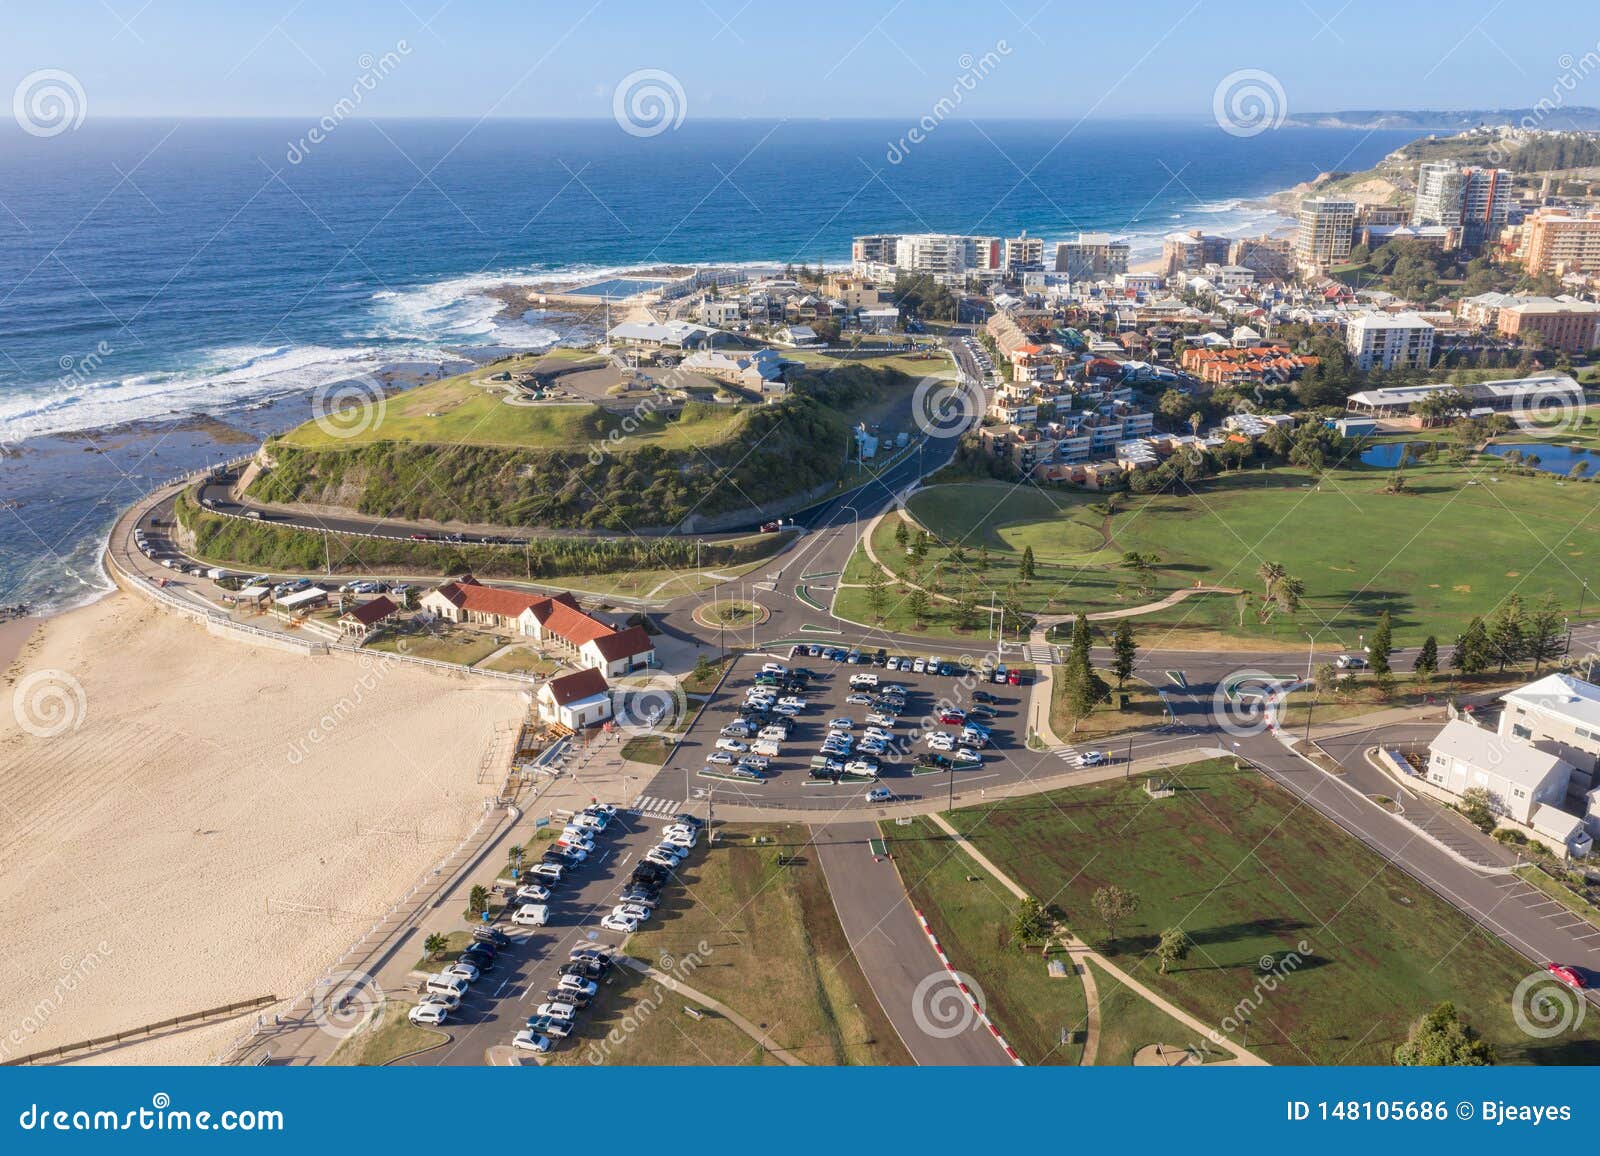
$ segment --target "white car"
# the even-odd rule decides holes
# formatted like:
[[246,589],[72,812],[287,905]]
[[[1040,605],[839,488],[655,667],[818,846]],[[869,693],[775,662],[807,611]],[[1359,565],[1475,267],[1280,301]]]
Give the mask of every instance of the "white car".
[[[637,920],[611,912],[601,920],[601,926],[606,930],[630,934],[636,931],[639,925]],[[541,1014],[545,1014],[541,1009]]]
[[597,832],[604,831],[609,824],[609,816],[599,813],[580,812],[571,819],[569,826]]
[[448,1010],[454,1010],[461,1005],[461,997],[458,993],[437,991],[424,995],[419,1002],[423,1004],[436,1004]]
[[583,862],[587,857],[590,850],[581,846],[557,840],[552,846],[564,854],[571,862]]
[[777,714],[786,717],[792,717],[800,713],[800,708],[782,703],[780,703],[771,708],[771,713]]
[[1102,765],[1106,762],[1106,756],[1101,752],[1092,750],[1081,753],[1075,762],[1080,767],[1090,767]]
[[595,845],[591,835],[579,829],[568,828],[563,830],[558,841],[561,845],[578,848],[587,853],[593,853]]
[[788,673],[787,669],[784,665],[774,662],[768,662],[763,665],[761,669],[761,673],[784,675]]
[[934,731],[929,733],[926,737],[926,741],[931,750],[949,752],[956,746],[954,738],[949,732]]
[[876,776],[877,772],[876,764],[861,760],[856,760],[846,764],[845,771],[851,774]]
[[697,828],[684,824],[673,824],[665,828],[662,833],[663,841],[670,842],[676,845],[692,847],[697,843],[699,832]]
[[747,743],[731,738],[719,738],[715,744],[717,750],[736,753],[745,753],[750,749]]
[[553,1019],[572,1020],[576,1010],[574,1005],[568,1003],[556,1001],[540,1003],[535,1014],[542,1016],[548,1016]]
[[793,706],[801,710],[805,709],[807,705],[807,701],[804,697],[796,695],[789,695],[778,699],[779,705],[786,705]]
[[716,751],[706,757],[705,761],[707,764],[730,765],[734,762],[732,755],[725,751]]
[[521,1030],[515,1036],[511,1045],[514,1050],[525,1050],[537,1053],[547,1053],[551,1047],[551,1040],[547,1037],[539,1035],[530,1030]]
[[687,847],[666,842],[664,842],[651,849],[651,853],[670,858],[675,865],[688,857],[689,851]]
[[875,739],[884,742],[888,742],[893,741],[894,737],[891,731],[877,726],[873,726],[867,728],[863,736],[866,739],[871,740]]
[[925,670],[925,659],[919,657],[914,660],[912,668],[915,673],[923,673]]
[[464,979],[469,983],[476,981],[480,974],[478,968],[469,963],[458,961],[442,969],[441,975],[454,976]]
[[536,884],[527,884],[518,888],[515,894],[515,900],[519,902],[543,902],[549,899],[551,892],[549,888]]
[[[612,910],[612,915],[622,918],[629,919],[641,924],[649,919],[651,914],[650,910],[642,905],[634,903],[623,903],[615,906]],[[577,977],[568,976],[564,979],[572,979]],[[591,990],[590,995],[594,994]]]
[[425,1002],[411,1008],[408,1014],[409,1021],[414,1024],[431,1025],[441,1025],[447,1021],[450,1009],[441,1003]]
[[893,791],[886,787],[879,787],[866,792],[865,799],[870,803],[893,801],[894,797]]
[[848,731],[852,729],[854,725],[853,719],[849,717],[841,716],[829,720],[828,725],[830,729],[834,729]]
[[585,996],[592,997],[597,994],[598,986],[595,982],[585,979],[580,976],[568,974],[562,976],[558,984],[559,988],[576,992]]
[[868,706],[872,704],[872,697],[864,693],[852,693],[844,699],[845,705],[855,705]]
[[672,857],[658,851],[653,850],[642,857],[644,861],[669,870],[675,869],[679,862]]

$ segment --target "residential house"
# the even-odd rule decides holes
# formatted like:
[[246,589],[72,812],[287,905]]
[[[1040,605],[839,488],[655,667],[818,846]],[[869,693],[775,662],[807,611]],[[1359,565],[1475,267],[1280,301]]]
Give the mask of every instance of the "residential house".
[[1569,763],[1590,781],[1580,784],[1585,789],[1592,785],[1600,760],[1600,688],[1570,675],[1556,673],[1504,694],[1499,726],[1502,735],[1528,743]]

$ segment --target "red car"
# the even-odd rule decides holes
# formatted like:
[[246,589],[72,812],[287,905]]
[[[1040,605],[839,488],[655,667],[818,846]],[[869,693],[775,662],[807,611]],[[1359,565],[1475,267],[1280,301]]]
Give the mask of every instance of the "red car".
[[1009,685],[1016,686],[1021,684],[1021,671],[1013,669],[1007,672],[1007,682]]
[[939,721],[943,724],[960,724],[964,722],[966,718],[965,713],[959,709],[943,711],[939,717]]
[[1566,984],[1576,989],[1581,990],[1585,989],[1587,985],[1584,977],[1572,967],[1551,962],[1545,965],[1545,970]]

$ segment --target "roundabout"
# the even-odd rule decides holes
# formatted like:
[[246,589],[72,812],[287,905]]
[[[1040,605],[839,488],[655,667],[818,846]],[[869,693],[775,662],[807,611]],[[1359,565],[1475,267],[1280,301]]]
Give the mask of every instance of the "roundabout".
[[764,624],[770,617],[770,611],[758,602],[735,599],[724,599],[708,603],[701,603],[693,609],[691,616],[696,624],[709,629],[746,629]]

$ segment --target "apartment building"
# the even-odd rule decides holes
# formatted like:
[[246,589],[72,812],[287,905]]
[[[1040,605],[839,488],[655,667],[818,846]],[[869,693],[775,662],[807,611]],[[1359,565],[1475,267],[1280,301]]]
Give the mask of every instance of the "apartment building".
[[1320,268],[1347,260],[1351,249],[1357,207],[1355,201],[1326,197],[1303,199],[1299,206],[1295,248],[1296,259],[1305,267]]
[[1252,270],[1258,278],[1285,280],[1292,275],[1294,260],[1293,243],[1287,239],[1263,237],[1235,240],[1229,248],[1228,264]]
[[1384,314],[1358,316],[1349,322],[1346,332],[1346,345],[1352,359],[1360,370],[1404,368],[1425,368],[1431,363],[1435,331],[1434,326],[1416,313]]
[[1600,272],[1600,216],[1579,216],[1557,210],[1538,210],[1522,224],[1517,254],[1527,273],[1534,275]]
[[1499,307],[1496,317],[1496,328],[1501,335],[1522,338],[1531,333],[1537,333],[1546,347],[1571,353],[1581,353],[1600,345],[1600,304],[1569,298],[1549,298],[1541,297],[1521,300]]
[[1163,278],[1186,272],[1196,272],[1206,264],[1224,264],[1228,262],[1229,239],[1225,237],[1204,234],[1200,229],[1168,234],[1163,240],[1162,263],[1161,271]]
[[1080,232],[1076,241],[1058,243],[1056,249],[1054,270],[1068,274],[1069,280],[1080,280],[1108,278],[1128,271],[1130,248],[1126,242],[1114,240],[1109,233],[1088,233]]
[[1016,238],[1008,238],[1003,241],[1003,251],[1002,266],[1006,272],[1042,271],[1044,267],[1044,244],[1041,239],[1028,237],[1025,231]]
[[1423,163],[1419,169],[1416,194],[1410,224],[1414,226],[1441,226],[1448,229],[1462,228],[1465,243],[1475,246],[1494,236],[1506,221],[1512,198],[1512,175],[1508,170],[1461,166],[1453,162]]
[[870,264],[891,266],[895,264],[899,235],[868,235],[855,237],[852,242],[852,261],[853,265]]

